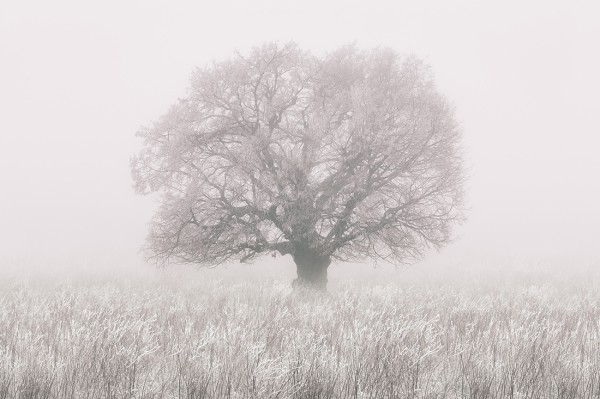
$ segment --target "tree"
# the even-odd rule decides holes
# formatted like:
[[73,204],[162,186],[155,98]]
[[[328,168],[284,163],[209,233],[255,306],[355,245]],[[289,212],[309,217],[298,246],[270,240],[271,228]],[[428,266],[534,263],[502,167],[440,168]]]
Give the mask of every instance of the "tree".
[[350,45],[319,59],[292,44],[267,44],[253,49],[248,56],[241,55],[194,71],[188,93],[154,124],[138,131],[144,148],[131,161],[137,194],[161,193],[162,205],[154,218],[148,240],[149,256],[161,262],[175,261],[210,266],[236,258],[244,262],[264,253],[291,255],[297,267],[297,283],[326,289],[327,269],[332,260],[384,259],[399,262],[419,260],[429,246],[438,248],[449,241],[451,225],[462,218],[463,173],[460,146],[460,133],[450,105],[435,88],[428,66],[413,57],[403,57],[388,49],[361,51]]

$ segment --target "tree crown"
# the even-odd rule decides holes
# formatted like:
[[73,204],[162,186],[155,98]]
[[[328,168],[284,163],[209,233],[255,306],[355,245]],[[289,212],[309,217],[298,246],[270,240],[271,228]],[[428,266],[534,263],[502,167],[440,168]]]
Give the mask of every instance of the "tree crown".
[[328,258],[345,260],[371,257],[402,261],[417,259],[428,246],[439,247],[449,241],[451,225],[462,218],[462,166],[459,130],[450,106],[434,85],[429,68],[415,57],[403,57],[388,49],[361,51],[352,46],[342,48],[322,58],[315,57],[292,43],[281,45],[270,43],[254,49],[248,56],[241,55],[194,71],[188,93],[154,124],[138,130],[144,147],[131,161],[136,191],[141,194],[157,192],[162,195],[162,205],[153,220],[148,245],[150,256],[158,259],[214,265],[235,257],[245,261],[265,252],[293,254],[301,249]]

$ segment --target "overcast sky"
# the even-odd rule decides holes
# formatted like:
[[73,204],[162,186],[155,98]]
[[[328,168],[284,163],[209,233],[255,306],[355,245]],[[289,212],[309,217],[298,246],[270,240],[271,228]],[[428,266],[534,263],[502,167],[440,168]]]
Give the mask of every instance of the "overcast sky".
[[352,41],[363,47],[382,45],[423,58],[431,65],[440,89],[454,103],[463,129],[469,175],[468,188],[469,221],[457,231],[459,239],[442,254],[496,258],[507,256],[538,259],[557,257],[598,257],[600,244],[600,44],[600,7],[596,1],[583,2],[519,1],[486,2],[478,1],[237,1],[12,1],[0,2],[0,261],[38,259],[69,262],[98,259],[135,261],[156,203],[133,194],[128,160],[142,145],[134,136],[137,128],[158,118],[185,90],[192,69],[270,40],[298,42],[300,46],[320,55]]

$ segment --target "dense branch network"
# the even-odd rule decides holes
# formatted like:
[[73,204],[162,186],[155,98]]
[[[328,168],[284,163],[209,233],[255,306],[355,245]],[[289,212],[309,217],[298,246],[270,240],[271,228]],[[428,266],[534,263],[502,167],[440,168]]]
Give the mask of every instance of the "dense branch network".
[[241,55],[194,72],[188,94],[156,123],[137,132],[144,142],[143,150],[132,159],[132,169],[138,193],[160,192],[163,203],[153,222],[149,240],[150,254],[157,259],[212,265],[234,258],[246,261],[261,253],[274,252],[293,255],[300,248],[328,258],[347,259],[374,257],[401,261],[418,257],[428,245],[440,246],[449,240],[451,224],[461,218],[462,188],[462,166],[459,145],[460,136],[450,106],[436,90],[426,66],[416,59],[401,57],[389,50],[359,51],[353,47],[346,47],[319,59],[291,45],[266,44],[246,56]]

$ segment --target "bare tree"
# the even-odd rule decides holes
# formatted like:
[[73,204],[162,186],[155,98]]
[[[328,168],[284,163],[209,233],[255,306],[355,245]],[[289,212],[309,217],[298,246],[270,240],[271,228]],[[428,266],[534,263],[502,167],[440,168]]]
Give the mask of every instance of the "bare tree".
[[158,260],[213,265],[232,259],[247,261],[262,253],[290,254],[297,266],[297,282],[325,290],[330,261],[378,258],[403,262],[420,258],[427,246],[439,247],[449,241],[451,224],[461,219],[463,180],[459,130],[448,102],[437,92],[428,67],[413,57],[402,57],[388,49],[361,51],[349,45],[320,59],[291,44],[264,44],[246,56],[240,55],[195,71],[189,92],[153,125],[137,132],[144,142],[141,152],[131,160],[136,191],[141,194],[159,192],[163,203],[154,218],[148,240],[149,256]]

